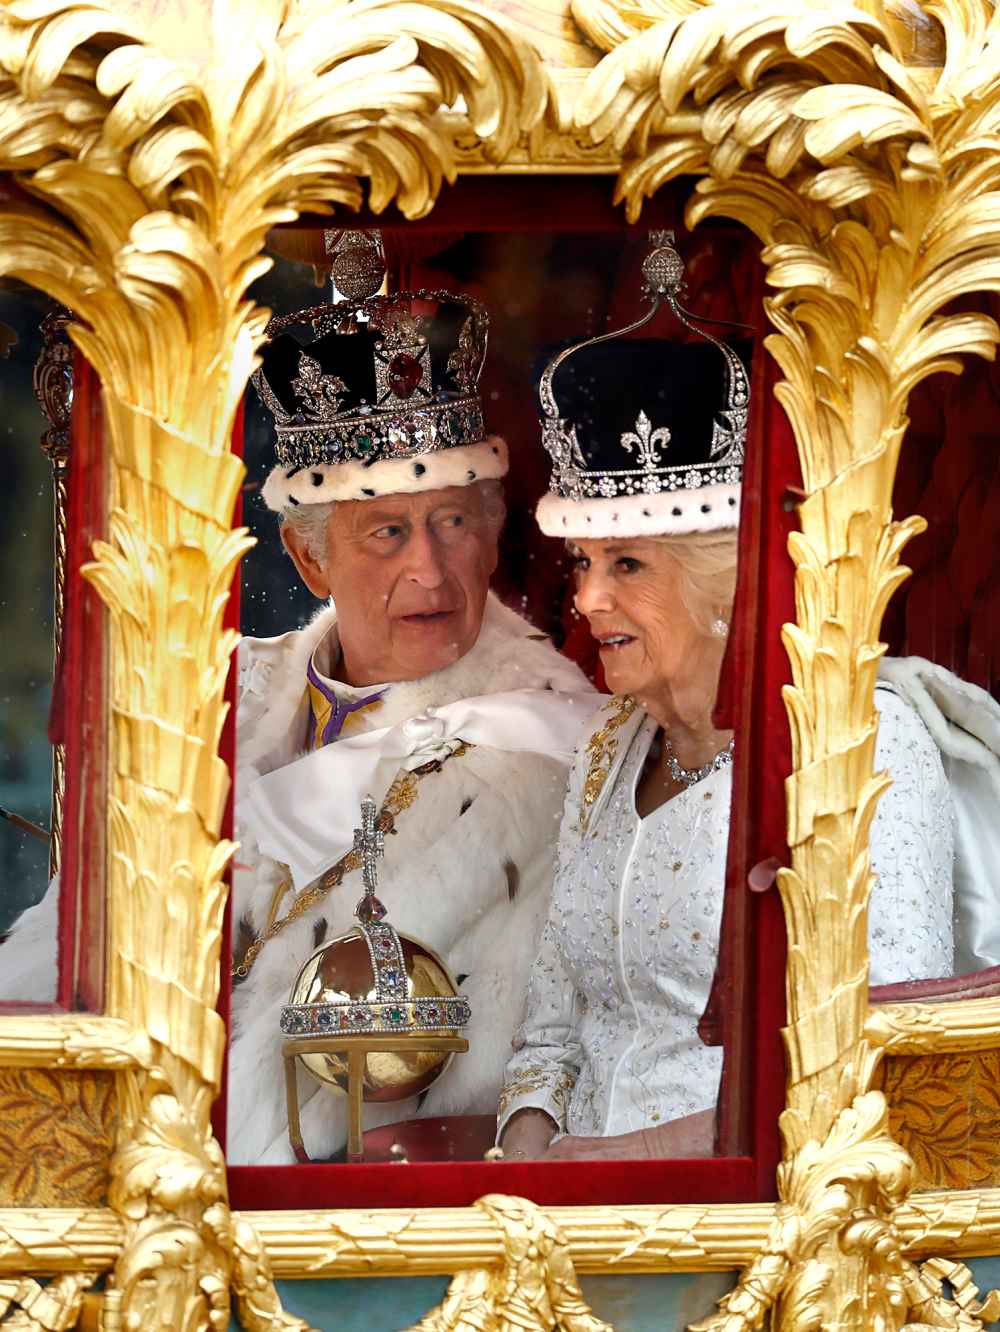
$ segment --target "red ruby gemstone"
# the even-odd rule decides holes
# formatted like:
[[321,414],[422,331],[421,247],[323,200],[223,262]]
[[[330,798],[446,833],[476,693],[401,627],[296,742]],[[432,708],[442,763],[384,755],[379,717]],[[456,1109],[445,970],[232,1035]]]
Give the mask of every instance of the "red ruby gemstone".
[[401,398],[409,398],[422,381],[422,367],[417,359],[407,353],[400,353],[393,358],[388,367],[387,381],[394,395]]

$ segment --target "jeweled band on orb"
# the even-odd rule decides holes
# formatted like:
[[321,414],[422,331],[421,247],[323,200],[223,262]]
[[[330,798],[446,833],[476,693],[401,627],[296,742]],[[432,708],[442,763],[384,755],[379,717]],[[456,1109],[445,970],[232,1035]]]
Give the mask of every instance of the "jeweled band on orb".
[[284,1005],[279,1028],[287,1037],[328,1037],[334,1034],[383,1033],[453,1030],[467,1025],[471,1015],[470,1006],[465,998],[441,996],[425,999],[379,1002]]

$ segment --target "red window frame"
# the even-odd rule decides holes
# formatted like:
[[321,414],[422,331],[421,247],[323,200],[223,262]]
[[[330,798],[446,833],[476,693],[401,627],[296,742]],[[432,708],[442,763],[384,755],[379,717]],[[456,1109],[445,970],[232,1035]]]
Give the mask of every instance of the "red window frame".
[[[228,1166],[230,1198],[236,1208],[466,1206],[487,1192],[511,1192],[545,1205],[629,1204],[757,1201],[775,1198],[775,1171],[780,1154],[777,1121],[784,1104],[785,1068],[780,1032],[785,1020],[785,930],[777,892],[752,893],[747,886],[750,869],[773,856],[787,863],[784,782],[790,770],[790,736],[780,688],[789,680],[789,662],[780,641],[780,626],[794,617],[793,573],[786,538],[795,525],[793,500],[801,484],[797,453],[787,420],[772,391],[780,372],[762,348],[754,363],[754,389],[740,541],[740,580],[734,628],[720,707],[731,715],[741,739],[734,761],[734,798],[726,892],[726,930],[744,956],[731,958],[717,991],[718,1009],[730,1017],[726,1072],[720,1106],[720,1142],[746,1142],[746,1154],[682,1160],[501,1163],[469,1162],[346,1165]],[[430,220],[408,223],[392,212],[350,218],[350,225],[478,230],[551,229],[553,218],[565,218],[569,230],[622,228],[626,223],[611,203],[611,185],[607,177],[467,177],[443,194]],[[662,190],[644,214],[643,227],[680,227],[684,190]],[[225,1146],[225,1085],[214,1118],[216,1134]],[[329,219],[303,219],[300,226],[329,226]],[[222,1006],[228,1011],[228,975],[224,972]],[[232,768],[234,752],[223,750]]]

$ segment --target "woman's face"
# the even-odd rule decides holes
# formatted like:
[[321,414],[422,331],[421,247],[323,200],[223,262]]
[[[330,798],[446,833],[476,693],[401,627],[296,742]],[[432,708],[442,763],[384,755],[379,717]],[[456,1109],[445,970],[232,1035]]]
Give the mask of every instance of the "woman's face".
[[[576,609],[587,617],[592,632],[600,645],[600,656],[608,686],[616,694],[629,693],[642,702],[671,696],[681,682],[690,684],[694,673],[706,666],[706,641],[696,628],[681,597],[681,569],[664,544],[651,538],[580,540],[568,545],[575,562]],[[714,695],[715,678],[705,682]]]

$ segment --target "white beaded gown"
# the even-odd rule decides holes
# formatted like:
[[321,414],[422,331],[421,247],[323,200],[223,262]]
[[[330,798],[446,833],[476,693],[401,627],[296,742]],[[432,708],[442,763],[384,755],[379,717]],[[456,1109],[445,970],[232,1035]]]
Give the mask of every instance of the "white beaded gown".
[[[609,719],[621,715],[621,699],[603,706],[594,726],[608,731],[597,751],[608,775],[594,796],[594,745],[581,751],[570,777],[551,905],[531,976],[525,1021],[515,1034],[500,1104],[499,1131],[516,1111],[530,1106],[546,1110],[565,1133],[588,1136],[619,1135],[706,1109],[715,1105],[722,1062],[722,1048],[706,1046],[696,1032],[712,982],[718,948],[728,836],[732,768],[724,766],[640,820],[635,805],[635,787],[658,725],[638,708],[617,727],[605,728]],[[953,811],[938,747],[915,712],[890,690],[880,686],[875,697],[881,714],[875,768],[889,768],[895,784],[880,802],[872,833],[872,860],[877,879],[869,910],[872,984],[951,974]]]

